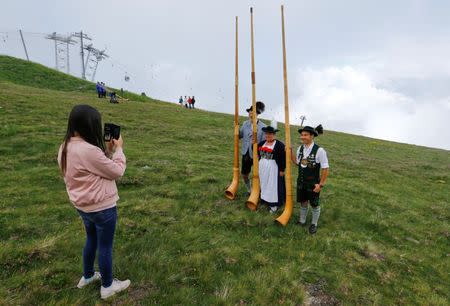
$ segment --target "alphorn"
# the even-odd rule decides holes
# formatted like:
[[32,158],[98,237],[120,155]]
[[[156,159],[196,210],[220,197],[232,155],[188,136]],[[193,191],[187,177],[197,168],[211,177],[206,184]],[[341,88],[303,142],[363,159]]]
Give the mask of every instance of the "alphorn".
[[235,199],[239,184],[239,122],[239,114],[238,99],[239,101],[238,92],[238,85],[239,81],[238,76],[238,18],[236,15],[235,28],[236,26],[235,33],[235,80],[235,103],[234,126],[234,149],[233,172],[233,178],[231,183],[225,191],[225,197],[231,200]]
[[290,149],[291,145],[291,139],[289,119],[289,111],[288,92],[287,69],[286,50],[285,37],[284,14],[284,7],[282,4],[281,9],[282,31],[283,66],[284,92],[285,127],[286,166],[285,173],[286,195],[286,200],[285,207],[283,212],[275,221],[284,226],[288,223],[293,211],[292,187],[291,166],[291,153]]
[[247,207],[254,212],[257,209],[260,195],[259,168],[257,145],[257,123],[256,96],[255,73],[254,50],[254,41],[253,18],[253,8],[250,8],[251,20],[251,67],[252,97],[252,115],[253,137],[253,170],[252,187],[250,195],[246,203]]

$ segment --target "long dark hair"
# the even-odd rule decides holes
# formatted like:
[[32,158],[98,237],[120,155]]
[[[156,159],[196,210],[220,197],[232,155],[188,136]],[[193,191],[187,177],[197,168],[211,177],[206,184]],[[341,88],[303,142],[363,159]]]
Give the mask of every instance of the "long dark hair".
[[101,116],[98,110],[88,105],[75,105],[73,108],[69,116],[67,131],[64,140],[61,155],[61,170],[64,175],[67,167],[67,145],[71,137],[74,137],[76,132],[87,142],[98,147],[105,152],[105,146],[103,138]]

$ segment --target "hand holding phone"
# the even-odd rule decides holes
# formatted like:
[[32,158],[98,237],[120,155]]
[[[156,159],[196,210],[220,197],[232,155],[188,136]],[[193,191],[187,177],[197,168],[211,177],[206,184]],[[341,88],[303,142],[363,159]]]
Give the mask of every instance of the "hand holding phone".
[[119,139],[120,135],[120,126],[110,123],[105,123],[104,126],[104,141],[109,142],[114,139],[117,140]]
[[122,148],[123,146],[123,140],[121,134],[117,140],[115,139],[112,140],[112,142],[115,148],[119,148],[118,147]]

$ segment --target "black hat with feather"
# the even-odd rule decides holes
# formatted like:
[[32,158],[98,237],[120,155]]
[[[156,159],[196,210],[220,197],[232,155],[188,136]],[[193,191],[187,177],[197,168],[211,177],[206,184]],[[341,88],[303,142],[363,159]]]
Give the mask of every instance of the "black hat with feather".
[[310,126],[306,126],[299,129],[298,131],[300,134],[304,131],[314,135],[316,137],[323,133],[323,128],[321,124],[314,128]]
[[[264,112],[265,108],[265,104],[262,102],[261,101],[257,101],[256,104],[256,110],[258,115]],[[249,112],[253,110],[252,105],[250,108],[246,109],[247,112]]]

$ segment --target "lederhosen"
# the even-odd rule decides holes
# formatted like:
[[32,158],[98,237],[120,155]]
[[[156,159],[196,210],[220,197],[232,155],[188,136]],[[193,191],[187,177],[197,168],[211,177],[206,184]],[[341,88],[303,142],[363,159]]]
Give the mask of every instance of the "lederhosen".
[[[303,159],[304,151],[304,147],[303,145],[300,147],[298,159],[300,161],[298,166],[299,172],[297,183],[297,202],[303,202],[310,201],[311,206],[315,207],[319,206],[320,202],[319,200],[320,192],[318,193],[314,192],[315,184],[320,184],[320,176],[321,164],[316,162],[316,158],[317,152],[320,147],[315,143],[308,157]],[[306,164],[305,168],[301,167]]]
[[242,154],[241,170],[241,174],[245,175],[249,175],[250,174],[253,163],[253,159],[248,150],[243,156]]
[[[251,171],[253,164],[253,154],[250,154],[250,148],[249,148],[246,153],[242,155],[241,170],[241,174],[245,175],[249,175]],[[260,121],[259,122],[259,118],[257,121],[257,132],[258,130],[258,125]],[[253,143],[250,144],[250,145],[253,150]],[[258,131],[257,134],[258,136]]]

